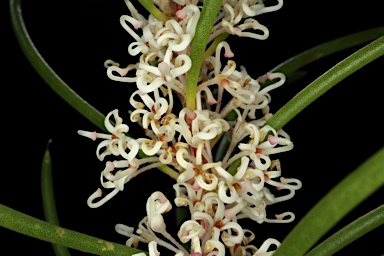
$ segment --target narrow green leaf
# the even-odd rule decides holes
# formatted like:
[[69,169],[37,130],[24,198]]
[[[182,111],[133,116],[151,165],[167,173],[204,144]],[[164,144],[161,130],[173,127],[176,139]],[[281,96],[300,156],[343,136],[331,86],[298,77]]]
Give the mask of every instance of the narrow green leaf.
[[384,224],[384,205],[381,206],[373,210],[361,217],[357,219],[334,234],[330,237],[325,240],[306,254],[306,256],[323,256],[332,255],[365,234],[374,229]]
[[377,190],[384,185],[384,148],[382,148],[362,164],[355,170],[347,176],[321,199],[300,221],[288,235],[274,254],[274,256],[290,255],[303,255],[324,235],[339,221],[354,208]]
[[221,6],[222,0],[210,0],[204,2],[203,8],[200,14],[199,20],[197,24],[195,35],[193,39],[191,44],[190,55],[192,65],[190,69],[187,73],[186,92],[186,107],[193,111],[195,110],[196,91],[198,80],[200,74],[201,64],[203,61],[204,55],[209,37],[218,12]]
[[23,20],[20,0],[10,0],[10,7],[11,19],[14,31],[19,44],[28,60],[39,74],[52,89],[69,104],[99,128],[105,131],[104,122],[105,116],[89,104],[71,89],[51,68],[45,61],[34,45],[28,33]]
[[[384,27],[379,27],[366,30],[342,37],[335,39],[312,48],[290,58],[284,62],[274,68],[269,72],[279,72],[283,73],[288,77],[287,82],[290,83],[291,75],[297,71],[301,68],[313,62],[322,58],[330,55],[353,47],[365,43],[369,42],[379,37],[384,35]],[[267,86],[272,83],[270,81],[266,81],[262,86],[263,87]]]
[[[52,167],[50,154],[48,148],[47,149],[43,158],[41,170],[41,181],[42,199],[45,217],[46,221],[55,225],[59,226],[59,220],[56,208],[54,193],[53,185],[52,172]],[[70,256],[70,252],[67,248],[57,244],[53,244],[53,248],[56,256]]]
[[301,91],[280,109],[267,121],[265,125],[269,125],[275,129],[276,131],[279,130],[306,107],[331,88],[345,78],[361,68],[384,54],[384,35],[354,53],[342,61],[337,64],[321,76],[314,81]]
[[129,256],[143,251],[123,245],[107,241],[64,228],[58,226],[35,218],[0,204],[0,226],[4,227],[22,234],[26,235],[45,241],[92,254],[106,256]]

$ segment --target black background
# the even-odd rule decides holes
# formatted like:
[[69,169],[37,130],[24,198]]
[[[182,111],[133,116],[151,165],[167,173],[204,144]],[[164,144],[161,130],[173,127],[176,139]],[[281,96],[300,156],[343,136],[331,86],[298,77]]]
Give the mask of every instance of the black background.
[[[104,166],[95,156],[97,143],[77,135],[79,129],[93,131],[98,129],[74,110],[50,89],[29,64],[18,45],[12,31],[6,1],[2,1],[1,13],[2,51],[2,80],[1,84],[2,136],[0,203],[40,219],[44,219],[40,191],[40,165],[48,139],[54,140],[50,146],[52,156],[56,199],[61,226],[114,242],[125,243],[125,238],[115,233],[114,224],[121,223],[136,227],[138,222],[145,216],[145,201],[152,192],[160,190],[172,201],[174,197],[171,179],[156,170],[150,170],[131,181],[123,191],[101,208],[91,210],[86,203],[87,198],[99,187],[99,175]],[[266,238],[273,237],[281,241],[298,220],[333,186],[368,157],[382,147],[384,142],[381,122],[384,108],[381,91],[384,82],[381,77],[384,67],[382,57],[343,81],[307,108],[283,128],[290,136],[296,147],[292,151],[278,156],[282,162],[283,176],[299,178],[303,183],[303,187],[292,200],[267,209],[270,215],[292,210],[296,215],[297,220],[289,224],[257,224],[247,227],[256,233],[256,247]],[[119,24],[119,16],[130,13],[122,0],[105,1],[101,0],[57,1],[38,0],[34,1],[23,1],[23,15],[30,35],[40,53],[63,80],[87,101],[105,114],[118,107],[121,116],[128,122],[129,98],[134,89],[134,85],[109,81],[102,63],[107,59],[112,59],[124,66],[137,60],[128,55],[127,48],[132,39]],[[379,1],[368,3],[344,0],[337,3],[313,1],[286,1],[280,11],[259,16],[256,20],[270,28],[270,37],[265,42],[244,38],[229,38],[236,62],[245,66],[250,74],[255,78],[292,56],[312,47],[335,38],[366,29],[384,25]],[[306,85],[341,60],[359,48],[355,47],[326,58],[308,66],[309,75],[300,82],[285,86],[272,92],[271,113],[275,112]],[[1,245],[17,244],[12,254],[47,255],[53,254],[50,244],[0,228]],[[384,251],[377,238],[383,237],[383,229],[377,229],[341,251],[337,255],[382,255]],[[351,212],[333,231],[338,229],[384,202],[383,188]],[[173,211],[165,215],[169,228],[173,223]],[[131,136],[139,135],[137,127],[131,124]],[[73,255],[83,255],[84,253],[73,251]]]

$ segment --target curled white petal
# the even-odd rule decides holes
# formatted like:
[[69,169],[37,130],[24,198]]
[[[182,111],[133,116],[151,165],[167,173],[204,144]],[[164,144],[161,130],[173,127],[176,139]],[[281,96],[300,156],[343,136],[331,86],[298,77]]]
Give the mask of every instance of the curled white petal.
[[198,236],[199,238],[204,232],[204,231],[200,224],[197,221],[193,220],[187,220],[189,221],[185,221],[181,226],[177,234],[181,242],[185,243],[187,242],[194,237]]
[[177,77],[183,74],[186,74],[191,67],[192,63],[190,58],[188,55],[184,54],[181,54],[177,56],[175,60],[175,68],[171,69],[171,74],[173,77]]
[[[125,77],[129,71],[134,69],[135,67],[135,65],[129,65],[128,67],[123,69],[116,66],[111,66],[107,68],[107,76],[112,80],[122,82],[126,82],[131,83],[136,81],[136,77]],[[117,72],[120,76],[117,76],[113,74],[113,72]]]
[[[286,212],[284,213],[275,215],[276,219],[270,219],[266,218],[265,221],[265,222],[270,223],[289,223],[293,221],[294,221],[295,217],[294,213],[290,212]],[[285,217],[289,216],[288,217],[288,218]]]
[[278,240],[271,238],[268,239],[264,241],[264,242],[254,255],[255,256],[262,256],[273,255],[270,253],[271,254],[267,254],[268,251],[270,246],[273,245],[277,246],[276,247],[280,246],[280,242]]
[[[207,255],[224,256],[225,254],[225,248],[223,244],[220,241],[216,240],[208,240],[204,248],[204,253]],[[211,254],[211,252],[215,252],[215,254]]]
[[217,177],[213,174],[209,173],[203,173],[203,174],[196,176],[195,179],[201,188],[202,188],[209,191],[214,190],[217,186],[218,181]]
[[[226,246],[233,246],[242,242],[244,236],[244,232],[241,226],[236,222],[229,222],[219,229],[222,231],[229,230],[232,232],[227,232],[226,231],[225,236],[223,232],[222,233],[221,238]],[[236,235],[233,235],[232,233],[233,229],[235,231]]]
[[227,183],[232,184],[233,180],[233,176],[228,172],[221,167],[222,166],[219,166],[215,167],[215,169],[218,173],[226,182]]
[[152,241],[148,244],[149,254],[151,256],[160,256],[160,252],[157,249],[157,245],[156,241]]
[[160,149],[163,144],[164,143],[160,141],[156,141],[153,145],[153,141],[149,140],[145,140],[147,141],[142,142],[141,148],[143,152],[147,155],[152,156],[156,154]]
[[87,201],[87,205],[91,208],[97,208],[99,207],[109,200],[119,192],[120,191],[116,188],[102,199],[95,203],[92,201],[102,196],[102,190],[99,188],[89,197]]
[[[218,195],[221,201],[222,200],[224,203],[229,204],[234,203],[239,197],[239,196],[236,190],[233,186],[229,186],[222,181],[220,181],[218,185]],[[229,193],[229,195],[227,194]],[[229,192],[228,191],[229,189]]]

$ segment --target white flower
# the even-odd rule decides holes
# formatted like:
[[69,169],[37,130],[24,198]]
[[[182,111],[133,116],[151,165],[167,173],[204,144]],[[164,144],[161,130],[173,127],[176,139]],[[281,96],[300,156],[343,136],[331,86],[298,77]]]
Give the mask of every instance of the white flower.
[[159,192],[155,192],[148,198],[146,208],[148,218],[148,222],[152,230],[156,232],[162,233],[165,229],[165,225],[164,220],[161,214],[165,213],[171,210],[172,206],[169,201],[164,195],[163,193]]
[[[124,124],[122,118],[119,117],[117,108],[106,116],[104,124],[106,128],[111,134],[101,134],[94,132],[90,132],[79,130],[78,134],[92,139],[93,140],[100,138],[105,139],[97,146],[96,154],[99,160],[102,161],[104,160],[105,156],[113,154],[113,155],[118,156],[120,155],[129,161],[133,161],[136,156],[138,152],[138,145],[136,141],[125,134],[129,131],[128,125]],[[115,121],[115,125],[112,125],[110,119],[112,115]],[[128,155],[126,152],[126,149],[130,149],[131,151]],[[105,148],[101,154],[100,151]]]
[[194,220],[188,220],[183,223],[180,228],[177,234],[181,242],[186,243],[191,240],[191,245],[192,253],[196,252],[201,253],[201,250],[200,239],[204,233],[204,230],[198,222]]
[[[200,15],[202,1],[192,0],[153,0],[163,13],[164,19],[158,20],[151,14],[147,19],[140,15],[129,0],[125,0],[131,15],[121,15],[120,24],[135,39],[128,47],[128,53],[139,58],[138,62],[121,69],[119,64],[110,60],[105,61],[108,78],[121,82],[133,83],[138,88],[129,96],[129,102],[134,109],[130,114],[130,120],[137,123],[144,129],[145,137],[134,139],[127,136],[129,130],[115,110],[109,113],[104,124],[110,134],[80,131],[79,134],[94,139],[103,138],[96,151],[97,157],[102,161],[109,155],[117,156],[121,159],[107,161],[100,177],[102,187],[113,190],[99,201],[93,202],[103,194],[100,188],[88,198],[89,207],[98,207],[123,190],[126,183],[143,171],[165,165],[178,171],[177,183],[173,186],[176,196],[174,203],[178,206],[188,206],[191,218],[182,224],[177,234],[182,243],[191,242],[191,252],[187,252],[166,230],[163,214],[171,210],[172,205],[162,192],[155,192],[149,197],[146,205],[147,215],[140,223],[135,235],[134,229],[121,224],[116,225],[117,232],[128,237],[126,245],[137,247],[139,242],[148,243],[149,256],[160,256],[157,245],[163,246],[179,256],[186,255],[197,256],[232,255],[271,255],[270,246],[280,244],[276,239],[267,239],[259,249],[249,243],[256,237],[251,231],[243,229],[237,221],[246,217],[260,223],[285,223],[294,220],[294,215],[291,211],[275,215],[275,219],[267,217],[266,206],[290,199],[301,186],[301,182],[297,179],[281,177],[280,161],[272,159],[272,155],[291,150],[294,144],[283,130],[276,131],[264,123],[272,116],[268,105],[271,100],[270,91],[283,85],[286,77],[280,73],[268,73],[256,80],[251,78],[244,67],[236,71],[236,64],[232,59],[223,64],[221,54],[226,58],[232,58],[234,54],[227,42],[221,42],[217,45],[214,56],[209,56],[212,52],[209,46],[201,67],[196,94],[196,109],[192,111],[185,107],[187,94],[186,89],[187,73],[192,65],[189,51]],[[224,0],[211,32],[208,43],[212,42],[217,35],[226,32],[235,35],[264,40],[270,35],[268,29],[251,17],[280,9],[284,0],[278,0],[276,6],[266,6],[262,0]],[[231,143],[221,162],[214,158],[215,144],[223,134]],[[288,193],[276,197],[265,185],[275,187]],[[240,158],[241,162],[234,175],[227,172],[232,164]],[[176,97],[181,104],[181,112],[175,112],[173,106],[178,104]],[[236,121],[226,121],[232,113],[236,112]],[[141,159],[137,158],[139,151],[150,157]],[[271,80],[271,85],[261,88],[266,79]],[[159,234],[169,242],[159,239]]]

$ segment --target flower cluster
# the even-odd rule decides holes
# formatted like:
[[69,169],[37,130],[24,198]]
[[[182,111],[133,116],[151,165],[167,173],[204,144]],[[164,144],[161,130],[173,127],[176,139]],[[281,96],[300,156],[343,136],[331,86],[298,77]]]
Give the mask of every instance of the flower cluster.
[[[77,132],[93,140],[102,139],[96,150],[97,158],[102,162],[109,154],[118,158],[113,161],[107,161],[100,177],[102,187],[113,191],[95,203],[95,199],[102,197],[102,189],[98,190],[89,197],[88,204],[92,208],[100,206],[124,189],[125,184],[140,173],[153,168],[167,168],[178,175],[174,187],[176,196],[174,202],[177,207],[188,207],[191,218],[182,224],[177,235],[181,243],[191,243],[191,252],[186,251],[182,245],[167,232],[162,214],[171,210],[173,204],[160,192],[154,192],[147,202],[147,216],[141,221],[135,235],[133,228],[120,224],[116,225],[117,232],[128,237],[127,245],[137,247],[139,242],[148,243],[150,256],[159,255],[156,245],[161,245],[179,255],[263,255],[270,255],[269,245],[280,245],[276,239],[268,239],[258,248],[249,243],[256,237],[252,231],[242,228],[238,220],[247,218],[259,223],[286,223],[294,220],[293,212],[278,214],[273,218],[267,217],[266,206],[291,199],[302,184],[296,179],[283,177],[279,159],[270,159],[273,154],[291,150],[293,145],[288,134],[282,130],[276,131],[265,123],[271,116],[268,105],[271,100],[269,92],[285,83],[285,76],[280,73],[268,73],[261,79],[253,79],[242,66],[238,70],[235,61],[229,60],[222,66],[223,60],[235,56],[228,43],[224,41],[217,45],[214,56],[206,56],[202,64],[196,94],[196,109],[192,110],[185,107],[187,94],[186,89],[187,72],[191,67],[189,47],[194,37],[201,9],[197,0],[158,0],[153,2],[167,15],[167,20],[161,21],[150,14],[147,20],[137,11],[130,1],[125,0],[131,15],[123,15],[120,19],[121,26],[136,40],[127,47],[131,56],[139,56],[139,62],[123,68],[110,59],[105,62],[108,77],[112,80],[136,84],[137,89],[131,96],[129,101],[134,110],[130,114],[130,121],[139,123],[146,137],[134,139],[128,136],[129,128],[122,120],[117,109],[110,112],[105,118],[105,126],[110,134],[82,131]],[[224,0],[209,39],[209,43],[218,35],[225,32],[238,36],[265,40],[269,33],[267,28],[251,17],[282,8],[283,1],[279,0],[276,6],[265,6],[261,0]],[[230,137],[230,143],[225,153],[218,157],[214,154],[217,141]],[[270,190],[274,188],[288,191],[282,196],[275,196]],[[175,95],[183,107],[178,112],[174,108]],[[272,85],[262,88],[264,78],[270,80]]]

